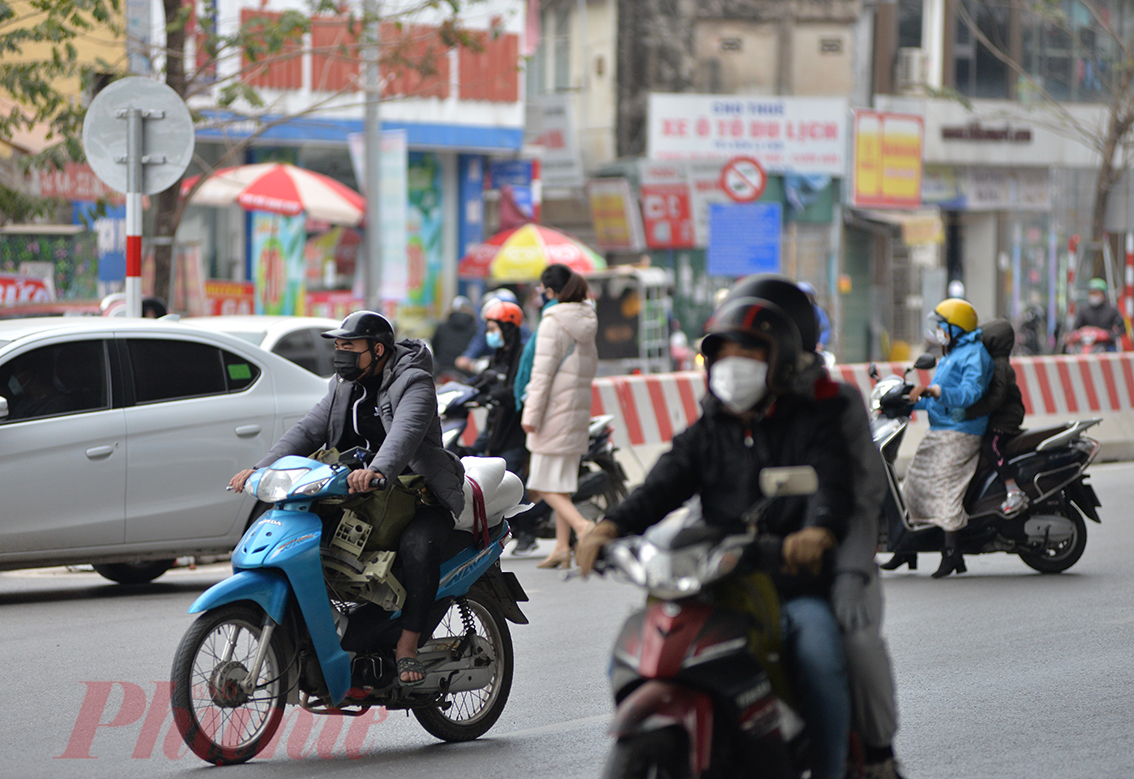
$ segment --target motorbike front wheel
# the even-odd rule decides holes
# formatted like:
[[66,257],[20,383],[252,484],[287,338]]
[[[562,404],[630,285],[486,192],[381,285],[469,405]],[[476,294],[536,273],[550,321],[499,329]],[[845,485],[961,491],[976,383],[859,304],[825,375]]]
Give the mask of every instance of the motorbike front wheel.
[[491,656],[479,658],[478,662],[491,664],[494,672],[490,684],[480,689],[448,693],[429,705],[413,708],[413,714],[425,730],[437,738],[451,742],[469,741],[478,738],[493,726],[502,713],[509,695],[513,677],[514,659],[511,637],[505,619],[497,607],[473,591],[454,603],[433,633],[433,639],[458,638],[472,630],[488,643]]
[[257,608],[246,604],[230,604],[208,611],[196,620],[182,639],[173,662],[171,700],[175,722],[186,744],[202,759],[214,764],[237,764],[249,760],[272,738],[281,723],[288,690],[289,667],[279,632],[272,634],[264,650],[264,658],[252,690],[245,690],[244,683],[261,647],[264,613]]
[[689,741],[687,732],[682,728],[674,726],[623,737],[616,742],[607,761],[602,774],[603,779],[687,779],[690,775]]
[[1056,544],[1033,551],[1029,550],[1021,550],[1018,555],[1026,565],[1042,573],[1059,573],[1072,567],[1080,558],[1085,550],[1087,541],[1087,529],[1084,519],[1075,508],[1068,506],[1068,519],[1075,525],[1071,538]]

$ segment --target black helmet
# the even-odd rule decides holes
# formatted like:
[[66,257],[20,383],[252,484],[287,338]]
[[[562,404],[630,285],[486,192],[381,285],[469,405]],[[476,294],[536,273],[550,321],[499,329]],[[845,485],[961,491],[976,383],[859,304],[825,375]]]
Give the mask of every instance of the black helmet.
[[814,307],[803,289],[788,277],[775,274],[753,274],[742,279],[733,285],[724,299],[722,306],[734,300],[751,297],[769,301],[777,305],[795,324],[799,332],[801,349],[805,352],[813,352],[817,349],[819,331],[818,320]]
[[388,319],[376,312],[365,310],[360,310],[349,314],[343,321],[339,328],[323,332],[322,337],[330,339],[344,339],[348,340],[365,339],[389,344],[393,342],[394,330]]
[[726,302],[715,312],[708,325],[709,333],[701,342],[701,350],[711,364],[725,341],[730,340],[748,348],[761,347],[768,349],[768,372],[766,382],[769,390],[776,395],[790,391],[801,351],[799,330],[791,317],[776,303],[763,298],[747,297]]

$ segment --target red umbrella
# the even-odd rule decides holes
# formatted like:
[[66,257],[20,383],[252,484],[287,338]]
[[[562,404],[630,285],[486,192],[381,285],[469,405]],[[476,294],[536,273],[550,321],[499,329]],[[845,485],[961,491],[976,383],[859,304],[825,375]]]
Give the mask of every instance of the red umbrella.
[[586,273],[606,268],[606,264],[602,257],[577,240],[550,228],[534,224],[528,224],[520,227],[502,231],[475,247],[459,262],[458,271],[460,276],[478,278],[490,277],[499,280],[524,281],[534,279],[550,264],[561,263],[580,273]]
[[[365,213],[365,200],[360,194],[329,177],[288,164],[266,163],[220,169],[211,174],[190,199],[191,204],[222,206],[238,203],[247,210],[260,210],[294,216],[305,212],[309,217],[336,224],[355,226],[361,223]],[[187,194],[201,176],[195,176],[182,182],[182,195]]]

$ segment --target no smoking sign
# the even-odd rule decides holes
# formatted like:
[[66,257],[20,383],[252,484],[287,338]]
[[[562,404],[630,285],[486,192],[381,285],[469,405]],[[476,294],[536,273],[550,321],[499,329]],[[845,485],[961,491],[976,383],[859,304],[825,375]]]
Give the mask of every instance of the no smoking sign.
[[757,200],[764,193],[767,181],[766,174],[761,164],[754,158],[745,156],[732,159],[723,166],[721,176],[721,185],[728,197],[736,202],[751,202]]

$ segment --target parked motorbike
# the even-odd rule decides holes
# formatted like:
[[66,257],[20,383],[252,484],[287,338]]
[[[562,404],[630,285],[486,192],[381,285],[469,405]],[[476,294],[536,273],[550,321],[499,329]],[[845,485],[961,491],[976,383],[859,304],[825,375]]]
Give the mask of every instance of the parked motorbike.
[[212,764],[246,762],[271,740],[289,703],[316,714],[356,715],[374,706],[409,710],[429,733],[445,741],[473,740],[490,729],[504,710],[513,677],[513,650],[507,622],[528,623],[518,604],[528,599],[514,574],[502,571],[498,560],[510,535],[506,516],[515,511],[523,488],[498,458],[466,458],[466,502],[477,516],[478,543],[443,563],[437,599],[417,657],[427,669],[422,685],[401,687],[393,653],[401,633],[400,612],[405,596],[395,551],[368,551],[367,541],[374,527],[340,506],[348,497],[347,474],[370,461],[370,453],[353,450],[332,464],[290,455],[251,475],[245,488],[273,507],[251,525],[232,555],[234,575],[208,589],[188,609],[199,616],[180,642],[172,667],[172,707],[177,728],[191,751]]
[[[1085,472],[1101,448],[1098,442],[1083,434],[1102,420],[1097,418],[1065,422],[1057,427],[1021,431],[1006,444],[1005,455],[1017,484],[1030,500],[1026,508],[1007,516],[1001,510],[1007,489],[991,462],[982,457],[962,503],[970,521],[959,533],[960,551],[965,555],[1005,552],[1018,555],[1027,566],[1044,573],[1058,573],[1073,566],[1084,552],[1088,537],[1084,516],[1099,524],[1097,508],[1101,505]],[[876,382],[870,397],[872,435],[885,461],[889,486],[884,508],[882,549],[899,553],[940,551],[944,542],[940,528],[912,522],[905,505],[894,466],[913,409],[908,396],[914,385],[905,380],[911,369],[931,370],[936,364],[935,357],[924,355],[903,374],[880,379],[873,365],[870,374]]]
[[817,475],[810,466],[762,469],[758,478],[765,498],[744,516],[750,531],[731,535],[703,523],[694,511],[684,518],[672,516],[639,535],[608,542],[595,566],[596,573],[611,573],[648,591],[647,606],[629,616],[616,640],[611,667],[611,685],[617,707],[610,731],[617,738],[604,768],[604,779],[639,779],[643,777],[799,777],[804,767],[803,721],[785,697],[786,676],[773,639],[762,663],[751,649],[753,635],[779,636],[779,603],[770,579],[753,603],[766,607],[763,615],[723,607],[713,596],[715,587],[730,577],[780,567],[782,539],[756,532],[761,518],[769,503],[779,497],[812,494],[817,488]]
[[1101,353],[1112,351],[1114,340],[1112,333],[1104,329],[1091,326],[1084,326],[1069,332],[1064,339],[1064,354],[1086,354]]
[[[613,417],[609,415],[591,417],[588,430],[588,451],[581,457],[578,488],[572,496],[573,502],[585,519],[597,520],[626,497],[628,493],[628,477],[615,456],[617,449],[613,442]],[[490,378],[477,385],[453,382],[438,386],[438,410],[442,426],[442,439],[445,447],[461,456],[468,456],[472,452],[459,442],[467,427],[469,415],[477,408],[490,408],[494,402],[486,390],[495,381],[504,379],[499,373],[496,378]],[[555,529],[551,509],[542,501],[538,501],[531,510],[537,537],[555,538]]]

